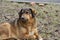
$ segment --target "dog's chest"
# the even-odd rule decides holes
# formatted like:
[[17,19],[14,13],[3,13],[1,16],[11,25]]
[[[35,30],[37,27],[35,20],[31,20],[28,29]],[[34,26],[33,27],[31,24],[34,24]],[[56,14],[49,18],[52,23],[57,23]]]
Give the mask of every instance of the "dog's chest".
[[26,34],[30,36],[34,35],[34,29],[33,31],[31,26],[27,26],[26,28],[20,25],[20,27],[19,27],[15,25],[14,26],[13,28],[12,26],[12,32],[15,36],[16,34],[16,37],[23,38],[27,35]]
[[19,29],[22,34],[27,34],[31,36],[32,35],[34,35],[34,32],[31,27],[25,28],[22,27]]

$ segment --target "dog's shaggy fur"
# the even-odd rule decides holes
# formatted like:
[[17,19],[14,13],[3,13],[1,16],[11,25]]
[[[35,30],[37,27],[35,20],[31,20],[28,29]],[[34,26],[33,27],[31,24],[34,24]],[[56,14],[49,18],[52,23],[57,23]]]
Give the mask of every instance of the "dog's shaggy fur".
[[18,14],[19,14],[19,18],[18,18],[12,22],[8,23],[8,22],[0,24],[0,39],[9,40],[13,40],[11,39],[18,40],[16,39],[22,40],[26,39],[26,40],[30,38],[33,38],[39,40],[38,31],[37,31],[36,18],[35,19],[36,14],[35,11],[30,8],[22,8]]

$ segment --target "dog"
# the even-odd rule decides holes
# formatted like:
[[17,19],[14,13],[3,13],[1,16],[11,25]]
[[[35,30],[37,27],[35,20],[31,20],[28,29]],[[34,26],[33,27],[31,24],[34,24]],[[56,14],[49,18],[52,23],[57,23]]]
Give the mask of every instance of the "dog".
[[35,12],[36,11],[31,8],[22,8],[18,14],[19,16],[19,18],[16,18],[13,22],[9,22],[1,23],[0,26],[0,39],[5,40],[29,40],[31,38],[32,39],[42,40],[42,38],[40,39],[38,38],[40,37],[38,33],[37,27],[36,16],[37,13]]

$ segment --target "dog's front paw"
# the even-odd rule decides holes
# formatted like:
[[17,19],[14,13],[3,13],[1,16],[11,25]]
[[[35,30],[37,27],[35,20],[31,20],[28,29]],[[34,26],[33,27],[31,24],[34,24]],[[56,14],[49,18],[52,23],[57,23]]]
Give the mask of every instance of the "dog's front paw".
[[39,40],[43,40],[43,38],[39,38]]
[[43,38],[42,37],[38,38],[40,37],[36,38],[36,40],[43,40]]

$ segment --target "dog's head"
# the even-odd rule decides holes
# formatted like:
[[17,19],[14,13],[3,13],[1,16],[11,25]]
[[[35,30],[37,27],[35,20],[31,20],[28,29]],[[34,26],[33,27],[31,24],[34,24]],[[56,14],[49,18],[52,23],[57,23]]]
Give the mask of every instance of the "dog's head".
[[26,22],[30,20],[35,18],[36,13],[35,10],[34,10],[30,8],[22,8],[18,14],[19,14],[19,18],[22,22]]

